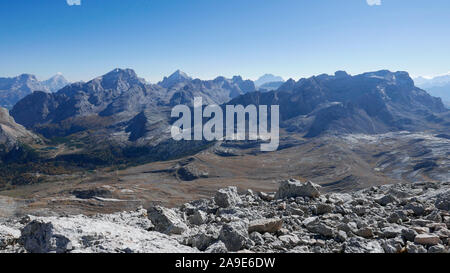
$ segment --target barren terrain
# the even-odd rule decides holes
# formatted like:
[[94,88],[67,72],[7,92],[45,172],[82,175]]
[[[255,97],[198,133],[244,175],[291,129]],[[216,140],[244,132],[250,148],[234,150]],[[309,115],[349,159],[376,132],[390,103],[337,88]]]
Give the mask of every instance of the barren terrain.
[[23,186],[0,192],[0,203],[9,205],[1,206],[0,215],[8,215],[30,213],[46,215],[62,213],[77,214],[107,213],[132,209],[142,205],[146,207],[156,204],[173,207],[189,201],[212,196],[217,189],[229,186],[236,186],[242,191],[249,189],[267,192],[276,191],[280,180],[290,178],[310,180],[323,186],[324,191],[353,191],[377,185],[405,182],[430,181],[450,181],[450,140],[444,136],[439,136],[423,133],[398,132],[379,135],[355,135],[327,136],[313,139],[291,138],[285,144],[282,140],[279,151],[268,153],[259,153],[259,145],[220,144],[192,156],[176,160],[151,163],[119,170],[103,169],[92,171],[45,177],[45,183]]

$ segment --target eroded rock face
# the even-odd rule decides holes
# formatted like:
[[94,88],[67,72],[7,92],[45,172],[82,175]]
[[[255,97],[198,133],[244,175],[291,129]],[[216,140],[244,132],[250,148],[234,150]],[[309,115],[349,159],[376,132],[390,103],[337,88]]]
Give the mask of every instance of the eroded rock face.
[[437,199],[435,203],[435,206],[439,209],[447,211],[450,211],[450,190],[446,190],[448,191],[441,193],[443,194],[438,195]]

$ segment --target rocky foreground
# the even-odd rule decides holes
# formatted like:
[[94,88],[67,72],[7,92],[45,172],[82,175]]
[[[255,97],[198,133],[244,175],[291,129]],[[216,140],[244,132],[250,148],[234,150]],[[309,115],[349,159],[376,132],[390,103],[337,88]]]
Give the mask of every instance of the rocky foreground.
[[85,216],[38,217],[28,216],[21,219],[0,219],[0,252],[188,252],[207,252],[212,253],[239,252],[280,252],[303,253],[307,252],[322,253],[330,252],[341,253],[448,253],[450,246],[450,182],[385,185],[347,194],[341,193],[321,194],[319,186],[310,182],[304,183],[295,180],[282,181],[278,191],[274,194],[249,191],[239,195],[235,187],[218,190],[214,198],[194,201],[174,209],[155,206],[147,210],[141,208],[135,211],[89,217]]

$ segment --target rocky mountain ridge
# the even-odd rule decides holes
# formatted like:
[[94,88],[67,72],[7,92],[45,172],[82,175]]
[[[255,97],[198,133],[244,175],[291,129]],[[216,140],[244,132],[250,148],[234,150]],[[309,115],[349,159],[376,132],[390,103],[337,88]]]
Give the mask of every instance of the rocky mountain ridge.
[[[222,77],[207,81],[193,79],[181,71],[177,71],[158,84],[149,84],[130,69],[117,69],[85,83],[73,83],[54,93],[49,93],[37,91],[18,102],[10,112],[16,122],[49,139],[64,138],[65,143],[72,142],[78,149],[69,149],[61,148],[68,156],[78,158],[94,151],[92,162],[103,162],[97,155],[112,154],[110,158],[119,161],[140,157],[143,161],[150,160],[148,155],[152,154],[151,160],[166,160],[168,154],[174,157],[190,155],[213,144],[209,143],[174,142],[171,138],[170,127],[174,119],[170,117],[172,107],[179,104],[192,105],[194,97],[202,97],[204,104],[219,104],[223,107],[228,104],[280,105],[281,139],[285,136],[294,141],[283,145],[295,145],[295,138],[311,138],[328,135],[365,134],[378,134],[403,131],[439,134],[447,132],[450,125],[449,111],[444,107],[441,100],[414,86],[414,82],[406,72],[392,72],[384,70],[352,76],[343,71],[338,71],[333,75],[321,75],[297,81],[289,80],[276,90],[265,92],[256,91],[254,83],[239,76],[229,79]],[[64,156],[58,151],[53,154]]]
[[304,183],[293,179],[282,181],[276,193],[254,192],[250,190],[240,195],[234,186],[219,190],[213,198],[194,201],[173,209],[155,206],[147,210],[140,208],[134,212],[127,212],[89,217],[83,216],[59,216],[43,217],[27,216],[21,219],[1,219],[0,224],[0,252],[186,252],[209,252],[213,253],[242,252],[268,253],[273,252],[312,253],[448,253],[450,245],[450,182],[435,183],[423,182],[377,186],[350,193],[335,193],[321,194],[319,186],[310,182]]
[[289,80],[282,85],[278,90],[263,93],[259,92],[250,93],[233,99],[230,104],[280,105],[280,112],[281,126],[292,132],[303,133],[307,138],[325,134],[361,133],[372,134],[403,130],[418,131],[428,130],[434,128],[448,128],[449,123],[444,114],[447,110],[439,98],[435,98],[415,86],[413,81],[406,72],[392,72],[383,70],[354,76],[349,75],[343,71],[338,71],[333,76],[324,74],[297,81]]
[[18,145],[19,142],[28,143],[32,142],[39,141],[39,137],[27,130],[21,125],[16,123],[14,119],[10,116],[8,110],[4,108],[0,107],[0,145],[2,145],[4,149],[9,150]]
[[[155,132],[163,132],[166,139],[170,136],[168,132],[171,107],[180,104],[192,105],[194,97],[201,96],[205,104],[221,104],[241,94],[256,91],[253,82],[242,79],[239,75],[229,79],[219,77],[210,81],[189,78],[185,73],[178,71],[166,78],[158,84],[147,84],[144,79],[139,78],[132,69],[116,69],[108,73],[85,83],[76,83],[69,85],[55,93],[35,92],[18,102],[10,112],[19,123],[50,138],[55,136],[65,136],[90,129],[97,131],[109,131],[111,135],[115,135],[115,142],[121,142],[134,141],[146,143],[157,137]],[[141,130],[145,127],[149,130]]]
[[78,83],[67,86],[55,94],[48,94],[37,92],[20,101],[11,112],[17,122],[29,128],[37,127],[48,124],[57,124],[63,121],[73,122],[81,117],[101,117],[109,126],[115,124],[128,121],[145,111],[150,110],[154,113],[166,113],[159,118],[167,120],[169,107],[179,104],[192,105],[194,97],[201,96],[205,104],[253,104],[280,105],[282,122],[289,131],[296,131],[312,137],[326,132],[349,133],[382,133],[399,130],[409,130],[413,131],[445,126],[448,121],[439,115],[447,110],[439,99],[432,97],[422,90],[414,86],[414,82],[406,72],[391,72],[386,70],[351,76],[340,70],[334,76],[321,75],[297,81],[289,80],[275,91],[264,93],[256,92],[254,83],[236,76],[231,79],[219,77],[211,81],[204,81],[191,78],[181,71],[177,71],[156,85],[148,84],[130,69],[117,69],[86,83]]

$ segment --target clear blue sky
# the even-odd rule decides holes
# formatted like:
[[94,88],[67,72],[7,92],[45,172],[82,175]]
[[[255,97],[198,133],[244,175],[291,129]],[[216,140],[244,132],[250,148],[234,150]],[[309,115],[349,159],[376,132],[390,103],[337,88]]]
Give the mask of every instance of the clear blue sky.
[[353,74],[379,69],[406,70],[415,76],[440,74],[450,71],[450,0],[381,0],[381,5],[370,5],[364,0],[163,0],[81,0],[81,5],[68,5],[66,0],[0,0],[0,76],[11,76],[27,72],[44,79],[60,71],[71,81],[86,80],[102,74],[116,67],[133,68],[141,76],[155,83],[178,68],[195,77],[209,79],[219,75],[230,76],[239,74],[246,78],[255,79],[262,74],[269,73],[296,78],[343,69]]

